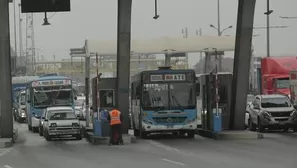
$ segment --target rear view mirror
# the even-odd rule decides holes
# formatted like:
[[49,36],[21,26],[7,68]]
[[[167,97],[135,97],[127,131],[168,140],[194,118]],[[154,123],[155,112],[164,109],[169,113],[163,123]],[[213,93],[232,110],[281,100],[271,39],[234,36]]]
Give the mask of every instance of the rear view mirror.
[[200,94],[200,83],[196,83],[196,95],[199,96]]

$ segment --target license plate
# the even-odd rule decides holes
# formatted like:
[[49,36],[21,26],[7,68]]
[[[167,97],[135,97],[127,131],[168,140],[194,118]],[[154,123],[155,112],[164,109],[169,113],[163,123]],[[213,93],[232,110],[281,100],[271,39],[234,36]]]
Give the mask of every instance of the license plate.
[[167,128],[173,128],[173,125],[167,125]]

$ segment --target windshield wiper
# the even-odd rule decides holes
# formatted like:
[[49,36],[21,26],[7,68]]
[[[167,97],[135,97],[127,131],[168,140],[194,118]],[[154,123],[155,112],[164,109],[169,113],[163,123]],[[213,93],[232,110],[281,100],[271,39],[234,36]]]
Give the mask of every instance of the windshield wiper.
[[[171,95],[171,97],[175,102],[181,110],[182,111],[184,111],[184,109],[180,103],[177,99],[172,93],[172,91],[170,91]],[[170,104],[171,104],[171,103],[170,102]]]

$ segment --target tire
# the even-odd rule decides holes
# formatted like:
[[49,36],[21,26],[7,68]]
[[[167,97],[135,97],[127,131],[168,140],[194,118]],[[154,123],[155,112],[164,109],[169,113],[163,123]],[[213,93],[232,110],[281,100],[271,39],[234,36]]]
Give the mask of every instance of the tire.
[[32,131],[32,127],[28,124],[28,130],[31,131]]
[[191,131],[187,133],[187,137],[192,139],[193,138],[195,137],[195,132],[193,131]]
[[41,127],[39,127],[39,135],[42,136],[43,136],[43,132]]
[[252,116],[249,116],[248,123],[248,127],[250,131],[256,131],[256,125],[252,122],[251,117]]
[[37,127],[32,127],[33,134],[34,133],[38,133],[39,132],[39,128]]
[[142,139],[146,139],[148,134],[147,132],[143,131],[140,133],[140,138]]
[[82,135],[81,134],[79,135],[74,136],[76,137],[76,140],[82,140]]
[[51,141],[52,139],[50,135],[49,136],[48,132],[45,133],[45,138],[47,141]]
[[262,125],[260,121],[261,121],[259,117],[258,119],[258,132],[262,132],[262,134],[265,130],[265,129]]

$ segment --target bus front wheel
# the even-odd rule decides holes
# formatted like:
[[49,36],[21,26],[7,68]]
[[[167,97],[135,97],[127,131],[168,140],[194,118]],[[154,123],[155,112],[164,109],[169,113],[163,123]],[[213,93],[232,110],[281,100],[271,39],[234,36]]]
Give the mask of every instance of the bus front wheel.
[[195,131],[189,131],[187,134],[188,138],[194,138],[195,136]]

